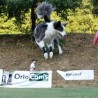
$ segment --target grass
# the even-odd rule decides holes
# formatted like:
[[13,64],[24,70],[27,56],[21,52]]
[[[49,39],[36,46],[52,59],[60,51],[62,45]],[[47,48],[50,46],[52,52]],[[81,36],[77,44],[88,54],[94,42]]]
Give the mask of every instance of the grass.
[[32,88],[28,89],[22,89],[16,88],[18,89],[14,88],[0,88],[0,98],[98,98],[98,87],[91,87],[93,88],[89,87],[84,87],[86,88],[49,88],[51,89],[45,88],[43,89],[39,88],[35,88],[37,89],[34,88],[30,89]]

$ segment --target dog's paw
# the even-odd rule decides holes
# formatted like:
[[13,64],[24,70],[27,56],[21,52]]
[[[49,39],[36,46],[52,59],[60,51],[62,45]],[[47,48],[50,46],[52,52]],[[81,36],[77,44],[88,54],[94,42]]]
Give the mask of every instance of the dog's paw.
[[44,58],[47,59],[48,59],[48,53],[44,53]]
[[63,51],[61,50],[60,49],[59,54],[63,54]]
[[50,52],[49,55],[50,58],[53,58],[53,52]]

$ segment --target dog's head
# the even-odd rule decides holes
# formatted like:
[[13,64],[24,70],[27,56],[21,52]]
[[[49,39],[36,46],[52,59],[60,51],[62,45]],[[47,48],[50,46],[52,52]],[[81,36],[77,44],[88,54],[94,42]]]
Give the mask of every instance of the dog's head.
[[54,22],[54,28],[60,36],[65,37],[66,35],[66,34],[64,27],[69,23],[67,22],[63,24],[62,25],[61,21],[57,21],[59,22]]

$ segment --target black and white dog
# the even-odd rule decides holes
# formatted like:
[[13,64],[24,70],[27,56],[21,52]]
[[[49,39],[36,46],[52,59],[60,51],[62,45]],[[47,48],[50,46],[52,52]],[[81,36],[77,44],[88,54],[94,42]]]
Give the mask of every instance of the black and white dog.
[[43,2],[38,6],[37,11],[38,9],[37,13],[37,17],[40,18],[44,18],[45,22],[43,22],[39,24],[35,27],[34,34],[33,36],[35,37],[35,40],[38,46],[43,50],[44,54],[44,58],[47,59],[48,59],[48,55],[49,53],[49,57],[52,58],[53,56],[54,44],[56,43],[58,47],[59,53],[60,54],[64,53],[63,52],[61,47],[59,43],[59,36],[65,37],[66,35],[65,31],[64,30],[64,25],[65,27],[67,23],[63,24],[59,21],[55,22],[56,21],[51,21],[50,19],[50,15],[51,13],[54,9],[51,4],[50,4],[46,2]]

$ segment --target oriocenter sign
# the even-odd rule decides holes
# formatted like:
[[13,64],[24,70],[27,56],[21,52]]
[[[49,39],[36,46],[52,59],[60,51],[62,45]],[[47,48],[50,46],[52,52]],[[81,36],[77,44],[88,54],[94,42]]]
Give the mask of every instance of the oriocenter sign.
[[12,75],[12,82],[11,83],[13,87],[21,88],[25,87],[23,88],[27,87],[26,88],[28,87],[29,88],[51,88],[52,84],[52,71],[38,71],[34,72],[26,71],[14,71]]

